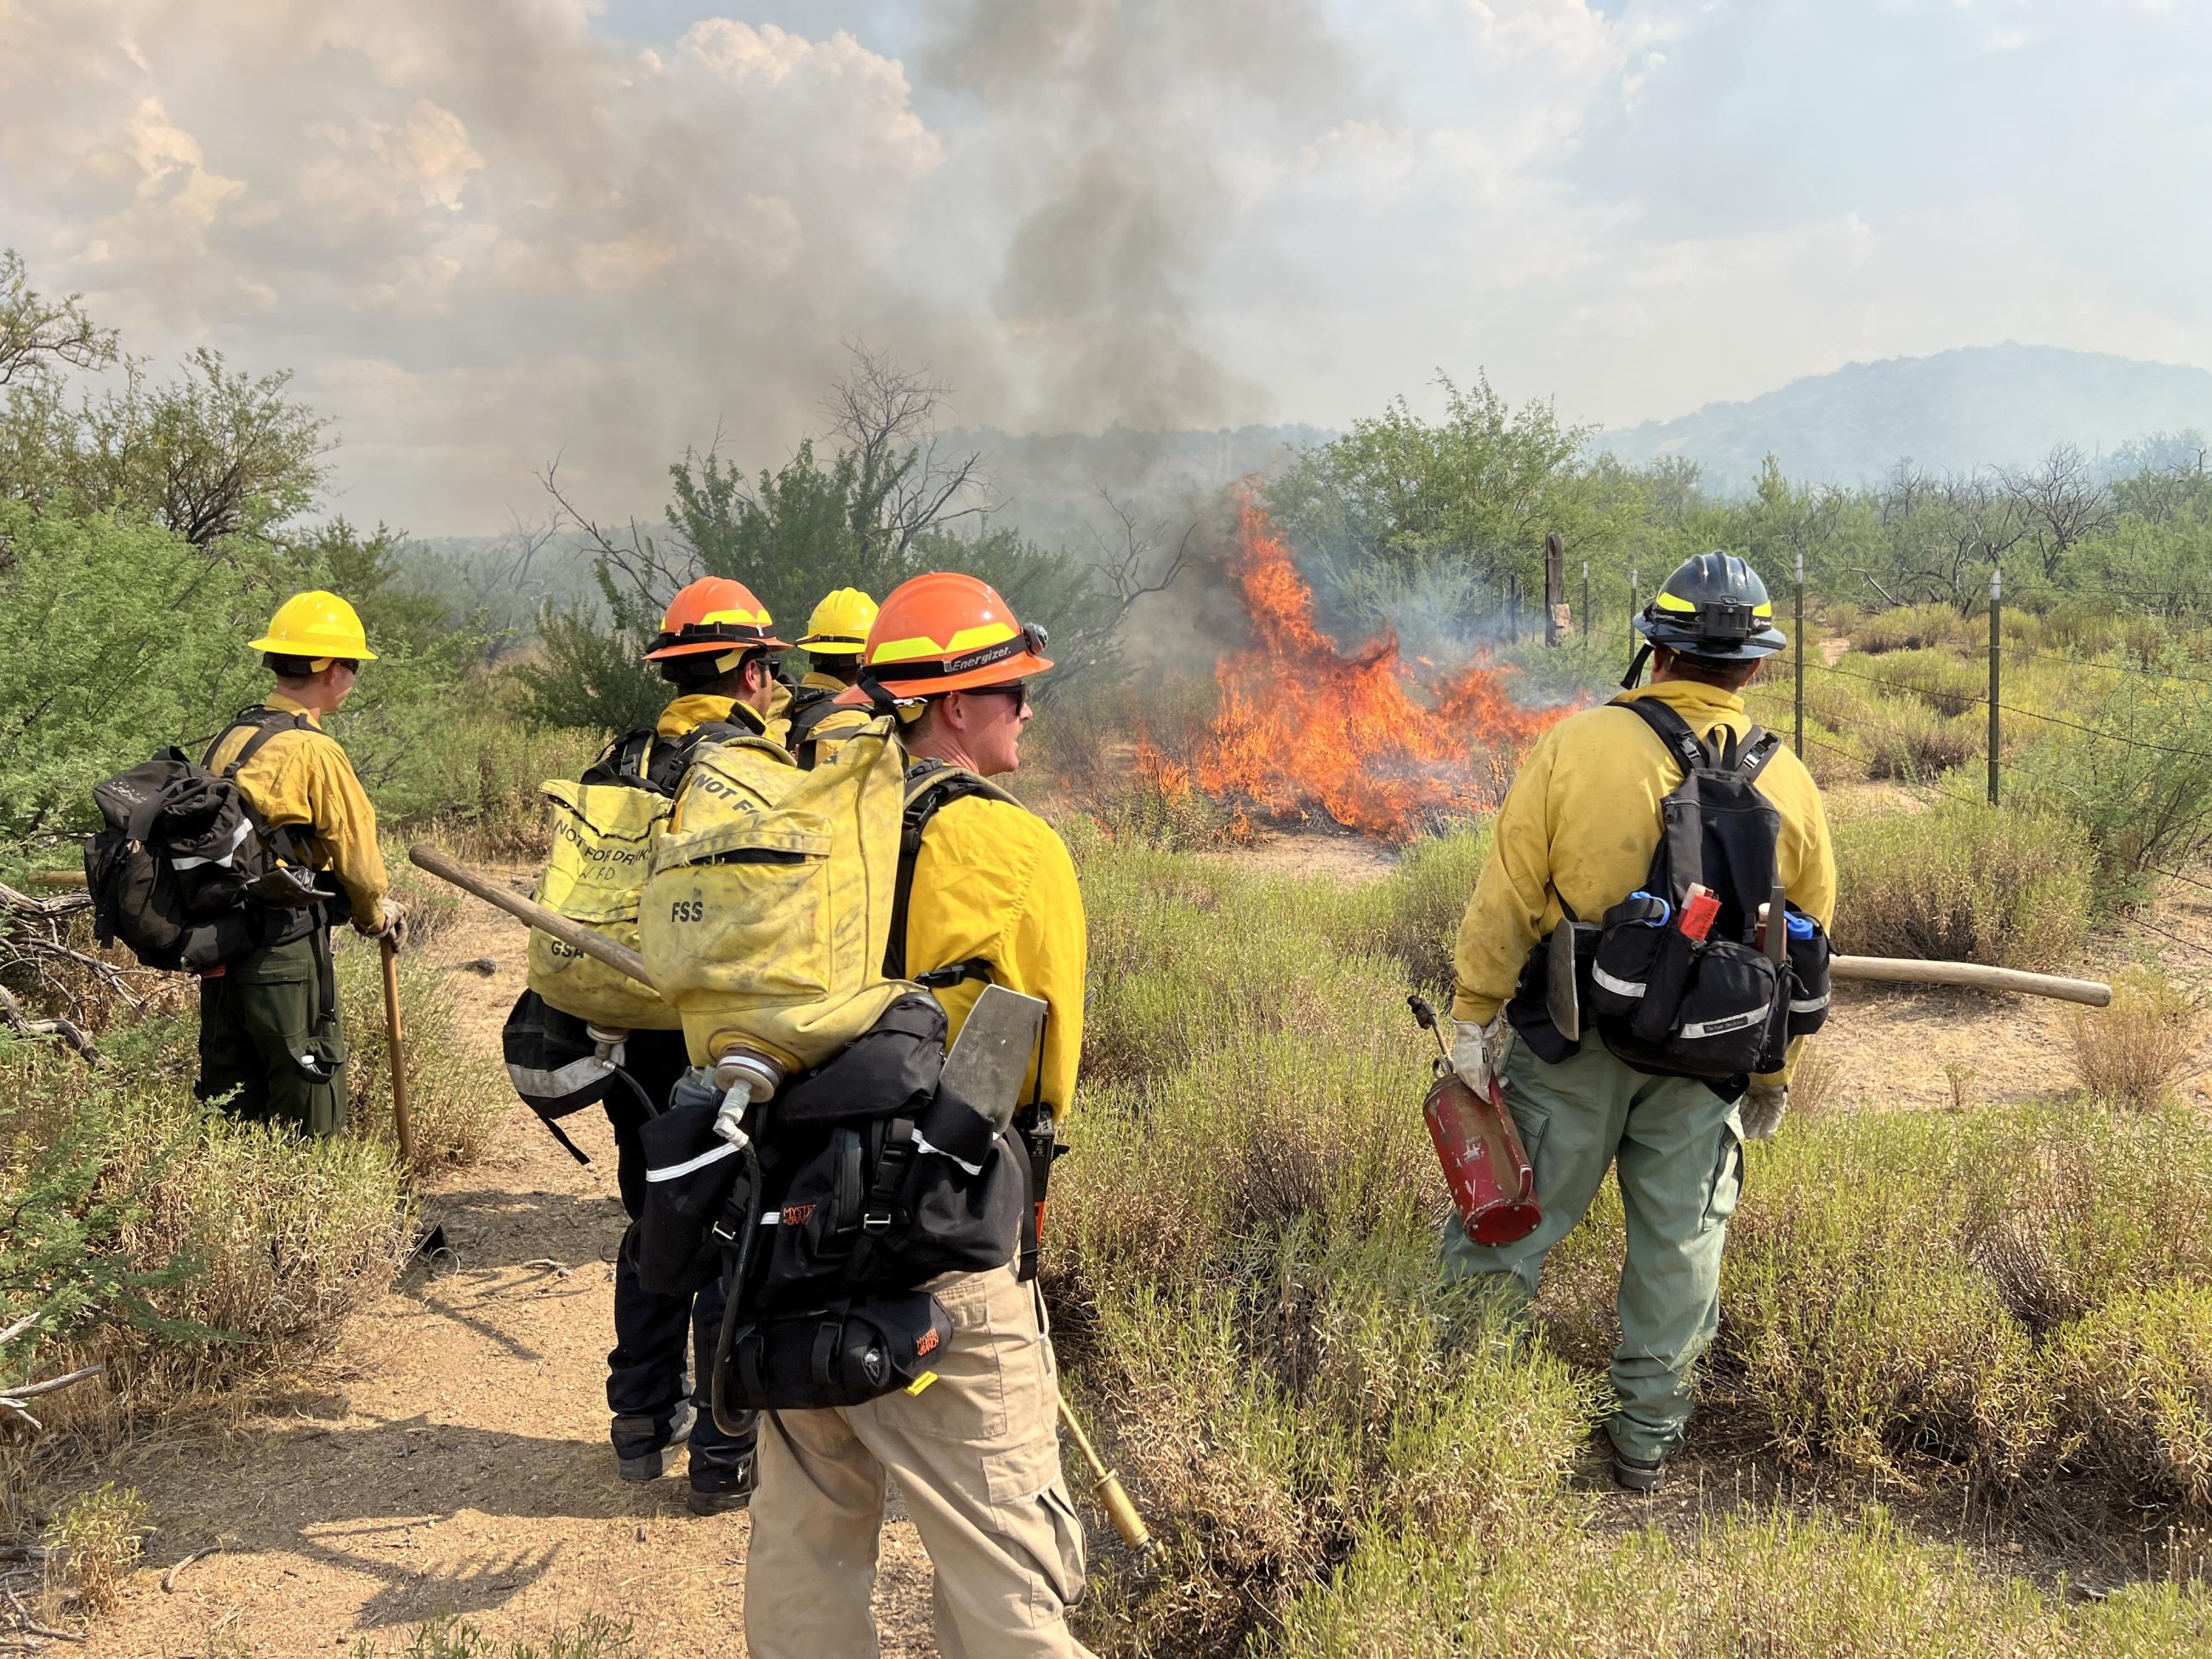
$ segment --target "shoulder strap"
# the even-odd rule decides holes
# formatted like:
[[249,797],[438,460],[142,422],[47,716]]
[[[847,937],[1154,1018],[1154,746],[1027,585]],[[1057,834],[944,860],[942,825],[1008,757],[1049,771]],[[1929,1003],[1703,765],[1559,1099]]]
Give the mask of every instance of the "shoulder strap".
[[700,749],[709,744],[726,743],[749,738],[760,738],[762,733],[734,722],[707,721],[676,739],[657,739],[652,757],[641,781],[643,787],[673,797],[693,764]]
[[1780,738],[1754,723],[1746,733],[1735,769],[1747,782],[1754,782],[1782,746]]
[[254,726],[255,732],[219,775],[226,781],[234,781],[237,773],[277,732],[287,730],[313,730],[313,724],[303,714],[279,712],[258,704],[243,710],[212,740],[201,762],[203,770],[212,770],[213,757],[230,734],[242,726]]
[[[1019,805],[1013,796],[973,772],[933,759],[914,762],[908,769],[899,857],[884,963],[887,978],[907,979],[907,936],[915,871],[927,825],[938,811],[952,800],[978,795]],[[979,959],[932,969],[917,981],[934,988],[990,975],[990,964]]]
[[1664,702],[1654,698],[1614,698],[1611,706],[1625,708],[1642,719],[1682,762],[1686,771],[1706,769],[1713,763],[1706,748],[1678,713]]
[[580,781],[587,786],[625,785],[650,788],[645,776],[648,758],[659,739],[651,727],[635,727],[617,735],[580,775]]
[[818,757],[810,746],[816,729],[825,720],[842,711],[832,693],[823,688],[805,688],[794,694],[793,710],[789,716],[786,746],[802,769],[812,770]]

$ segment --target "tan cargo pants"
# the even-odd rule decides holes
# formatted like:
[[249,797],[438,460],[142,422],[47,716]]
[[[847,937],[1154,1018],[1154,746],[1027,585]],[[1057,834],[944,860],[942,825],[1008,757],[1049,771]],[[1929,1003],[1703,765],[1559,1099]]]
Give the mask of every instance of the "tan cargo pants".
[[1065,1620],[1082,1589],[1083,1534],[1060,1479],[1055,1368],[1034,1288],[1019,1285],[1012,1269],[952,1276],[929,1287],[946,1308],[954,1328],[932,1385],[917,1396],[897,1392],[854,1407],[781,1413],[763,1424],[745,1578],[744,1624],[750,1659],[872,1659],[878,1650],[871,1608],[888,1478],[895,1478],[934,1567],[933,1627],[944,1659],[1091,1659]]

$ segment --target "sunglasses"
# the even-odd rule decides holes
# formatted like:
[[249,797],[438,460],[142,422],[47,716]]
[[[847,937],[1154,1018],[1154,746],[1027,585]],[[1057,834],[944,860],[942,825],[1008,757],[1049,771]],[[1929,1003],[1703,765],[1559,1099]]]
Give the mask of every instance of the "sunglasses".
[[1006,684],[974,688],[968,692],[969,696],[995,695],[1012,696],[1016,700],[1016,714],[1025,712],[1030,708],[1030,689],[1027,682],[1016,682]]

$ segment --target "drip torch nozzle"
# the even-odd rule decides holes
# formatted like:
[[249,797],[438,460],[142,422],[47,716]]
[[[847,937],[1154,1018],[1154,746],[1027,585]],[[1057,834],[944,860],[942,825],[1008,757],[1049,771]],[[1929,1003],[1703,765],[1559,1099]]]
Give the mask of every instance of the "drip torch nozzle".
[[1424,996],[1415,994],[1408,996],[1407,1004],[1417,1023],[1435,1036],[1447,1067],[1450,1066],[1452,1056],[1450,1044],[1444,1034],[1443,1024],[1432,1005]]

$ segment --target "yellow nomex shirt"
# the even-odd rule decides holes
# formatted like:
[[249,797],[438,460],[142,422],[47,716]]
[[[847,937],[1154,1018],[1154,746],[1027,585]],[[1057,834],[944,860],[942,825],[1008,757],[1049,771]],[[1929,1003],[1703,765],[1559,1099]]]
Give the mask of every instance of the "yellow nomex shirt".
[[[1073,861],[1063,842],[1045,821],[1021,806],[981,796],[967,796],[947,802],[929,820],[916,864],[908,918],[906,966],[909,975],[981,958],[991,965],[994,982],[1048,1003],[1042,1055],[1042,1098],[1063,1121],[1073,1103],[1082,1037],[1088,932]],[[985,981],[969,980],[937,992],[949,1015],[951,1036],[956,1037]],[[1020,1102],[1028,1105],[1039,1073],[1034,1064]]]
[[[1643,884],[1660,839],[1663,799],[1682,780],[1680,762],[1639,717],[1624,708],[1601,707],[1575,714],[1550,729],[1534,744],[1498,811],[1490,851],[1457,937],[1454,1015],[1459,1020],[1486,1024],[1512,995],[1532,947],[1562,920],[1561,896],[1582,921],[1593,921]],[[1784,748],[1766,764],[1755,786],[1780,815],[1777,872],[1790,901],[1828,928],[1836,906],[1836,874],[1831,841],[1818,788],[1798,757]],[[1741,696],[1693,681],[1668,681],[1625,695],[1664,702],[1703,739],[1724,727],[1741,738],[1752,726]]]
[[[388,876],[377,844],[375,813],[342,746],[319,729],[319,715],[279,691],[265,697],[263,706],[277,712],[305,716],[313,729],[280,729],[240,768],[235,781],[243,796],[272,828],[302,826],[312,835],[311,864],[334,874],[348,896],[356,924],[365,929],[381,927]],[[208,769],[220,775],[258,729],[247,726],[228,733],[210,757]]]

